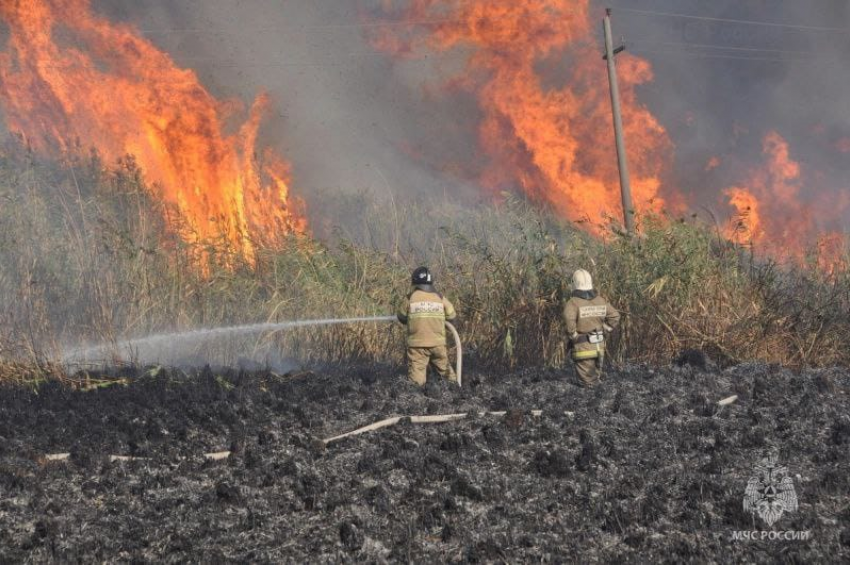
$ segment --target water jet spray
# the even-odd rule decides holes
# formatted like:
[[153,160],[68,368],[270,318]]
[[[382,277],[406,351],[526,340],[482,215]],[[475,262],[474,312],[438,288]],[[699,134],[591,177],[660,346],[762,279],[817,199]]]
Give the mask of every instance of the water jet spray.
[[[62,351],[61,364],[68,366],[103,364],[105,360],[113,358],[113,354],[125,354],[130,356],[141,347],[161,347],[172,346],[178,342],[202,341],[217,337],[273,332],[304,327],[330,325],[391,322],[396,321],[396,316],[373,316],[356,318],[334,318],[262,323],[191,330],[180,332],[161,333],[143,337],[123,340],[116,343],[103,343],[91,346],[80,346]],[[462,382],[462,349],[459,335],[453,325],[446,321],[446,325],[454,339],[457,350],[456,370],[459,387]]]

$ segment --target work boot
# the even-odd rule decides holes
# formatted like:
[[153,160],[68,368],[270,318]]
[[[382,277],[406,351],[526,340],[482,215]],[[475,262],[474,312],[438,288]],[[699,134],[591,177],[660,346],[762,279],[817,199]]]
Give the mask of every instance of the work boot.
[[427,383],[424,388],[425,395],[429,398],[437,399],[442,396],[441,384],[438,380],[434,379],[429,379]]

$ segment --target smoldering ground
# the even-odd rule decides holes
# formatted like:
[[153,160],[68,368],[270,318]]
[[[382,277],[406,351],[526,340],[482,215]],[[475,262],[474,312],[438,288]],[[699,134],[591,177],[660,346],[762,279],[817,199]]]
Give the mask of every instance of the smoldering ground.
[[[635,367],[614,371],[599,389],[577,389],[570,370],[530,370],[511,374],[471,373],[462,391],[435,382],[423,393],[412,389],[393,367],[349,367],[299,374],[127,371],[127,382],[82,393],[48,383],[37,392],[6,386],[0,395],[0,557],[3,561],[226,560],[230,561],[507,562],[536,560],[659,561],[837,562],[850,556],[847,503],[850,375],[844,370],[793,372],[769,366],[741,365],[727,370]],[[732,531],[767,528],[742,508],[743,495],[756,463],[769,451],[777,453],[793,479],[800,508],[782,517],[776,529],[812,532],[810,541],[732,541]],[[402,424],[318,448],[315,441],[394,415],[442,414],[508,409],[508,417],[482,416],[445,424]],[[203,453],[231,450],[228,459],[210,462]],[[45,454],[70,452],[67,462],[48,462]],[[722,407],[716,402],[735,393],[738,401]],[[110,462],[110,454],[142,459]]]

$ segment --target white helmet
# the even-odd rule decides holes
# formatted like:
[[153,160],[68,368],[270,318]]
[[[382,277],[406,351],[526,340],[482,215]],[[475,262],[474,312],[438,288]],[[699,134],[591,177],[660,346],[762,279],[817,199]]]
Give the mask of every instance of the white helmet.
[[589,272],[583,269],[579,269],[574,272],[572,278],[572,285],[574,290],[583,291],[589,291],[593,290],[592,278]]

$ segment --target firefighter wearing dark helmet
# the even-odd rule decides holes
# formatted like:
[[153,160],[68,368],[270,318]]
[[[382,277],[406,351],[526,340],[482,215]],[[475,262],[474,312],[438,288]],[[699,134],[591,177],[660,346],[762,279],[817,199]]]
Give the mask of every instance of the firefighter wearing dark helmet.
[[586,387],[592,387],[598,382],[602,369],[605,352],[605,332],[610,332],[619,325],[620,314],[609,302],[594,291],[591,276],[586,270],[580,269],[574,272],[572,282],[573,289],[570,299],[566,302],[563,313],[566,326],[572,345],[572,356],[581,384]]
[[456,319],[456,312],[452,303],[436,291],[432,274],[427,267],[418,267],[412,274],[413,291],[400,303],[397,313],[398,320],[407,326],[407,352],[408,374],[411,381],[420,386],[426,385],[426,373],[429,365],[440,375],[455,383],[457,378],[449,363],[446,344],[446,333],[445,322]]

